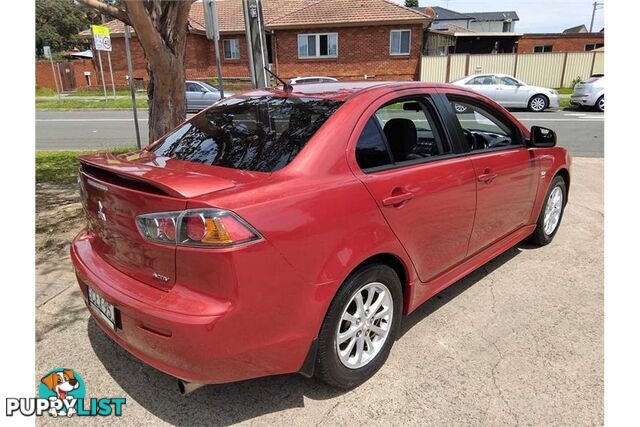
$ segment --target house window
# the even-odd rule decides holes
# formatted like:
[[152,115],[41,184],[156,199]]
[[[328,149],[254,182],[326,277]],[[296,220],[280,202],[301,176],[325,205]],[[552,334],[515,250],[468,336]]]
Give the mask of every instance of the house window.
[[239,39],[224,39],[223,42],[224,59],[229,59],[231,60],[240,58],[239,43]]
[[502,32],[510,32],[512,31],[511,26],[512,22],[510,21],[504,21],[503,24]]
[[534,53],[538,53],[551,52],[553,51],[553,45],[536,45],[538,46],[534,46]]
[[321,34],[298,34],[298,54],[299,58],[313,58],[336,57],[338,56],[338,33],[325,33]]
[[408,55],[410,52],[410,48],[411,30],[391,30],[390,35],[390,55]]
[[591,51],[598,48],[602,47],[605,45],[602,43],[591,43],[585,45],[585,51]]

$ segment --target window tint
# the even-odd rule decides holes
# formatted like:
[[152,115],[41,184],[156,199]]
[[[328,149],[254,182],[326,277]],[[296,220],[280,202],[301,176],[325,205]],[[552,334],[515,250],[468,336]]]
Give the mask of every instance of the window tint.
[[497,84],[500,84],[514,86],[518,86],[518,82],[514,79],[509,77],[504,76],[500,77],[496,76],[495,79]]
[[464,134],[466,143],[470,151],[476,151],[515,145],[520,145],[518,138],[514,137],[515,132],[510,125],[493,116],[490,112],[456,97],[449,96],[451,103]]
[[494,80],[493,76],[480,76],[475,78],[474,78],[468,82],[467,81],[467,85],[490,85],[494,84]]
[[435,123],[431,106],[423,98],[416,98],[391,103],[378,110],[374,115],[381,127],[388,146],[391,151],[393,162],[398,163],[429,158],[448,153],[452,151],[448,143],[443,137]]
[[371,117],[366,124],[359,138],[356,149],[356,157],[359,167],[364,170],[387,165],[392,163],[387,147],[379,128],[375,117]]
[[231,98],[211,107],[205,112],[194,117],[177,129],[160,140],[158,144],[149,149],[156,155],[200,163],[237,169],[266,172],[275,171],[285,166],[295,157],[321,126],[339,107],[342,103],[338,101],[309,98],[264,96],[249,98]]
[[202,89],[198,84],[189,82],[187,83],[186,84],[186,91],[189,92],[201,92]]

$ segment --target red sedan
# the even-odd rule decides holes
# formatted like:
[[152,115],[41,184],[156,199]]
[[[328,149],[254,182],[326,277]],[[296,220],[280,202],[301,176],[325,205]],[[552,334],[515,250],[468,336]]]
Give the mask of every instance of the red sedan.
[[198,114],[144,150],[122,155],[99,154],[82,157],[79,182],[89,226],[72,243],[71,255],[85,300],[98,325],[116,342],[143,361],[179,379],[181,390],[186,393],[203,384],[228,382],[269,375],[298,372],[347,389],[366,381],[383,365],[398,334],[401,319],[438,292],[525,238],[542,246],[552,241],[559,227],[570,187],[570,158],[566,150],[557,146],[554,131],[534,126],[530,132],[506,110],[484,96],[455,86],[404,82],[353,82],[300,85],[292,89],[255,90],[224,100]]

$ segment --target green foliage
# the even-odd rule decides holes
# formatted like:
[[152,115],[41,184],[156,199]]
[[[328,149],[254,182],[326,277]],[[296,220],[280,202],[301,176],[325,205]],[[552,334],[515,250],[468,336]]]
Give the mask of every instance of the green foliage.
[[407,7],[419,7],[419,1],[417,0],[405,0],[404,6],[405,5]]
[[582,82],[582,78],[579,76],[578,76],[571,82],[570,86],[572,89],[578,84],[581,82]]
[[130,152],[135,150],[135,148],[117,148],[112,150],[90,151],[37,151],[35,156],[36,168],[36,183],[73,183],[77,178],[77,173],[79,165],[77,158],[82,155],[99,152],[113,152],[118,154]]
[[88,40],[83,39],[78,36],[79,32],[89,27],[91,24],[100,22],[100,15],[94,10],[83,7],[77,4],[72,0],[36,0],[36,54],[41,56],[43,46],[50,45],[53,52],[67,50],[75,48],[82,49],[86,49],[89,44]]
[[48,88],[44,88],[36,87],[35,94],[36,92],[36,97],[41,96],[53,96],[57,95],[57,93],[54,89]]

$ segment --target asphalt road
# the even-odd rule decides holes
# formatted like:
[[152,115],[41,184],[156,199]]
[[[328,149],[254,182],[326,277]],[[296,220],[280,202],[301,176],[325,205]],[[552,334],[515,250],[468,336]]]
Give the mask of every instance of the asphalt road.
[[[135,135],[132,111],[36,111],[36,150],[69,150],[110,148],[122,146],[135,146]],[[540,113],[518,112],[513,113],[527,126],[538,125],[553,129],[557,132],[559,145],[566,147],[574,157],[604,157],[604,114],[593,112],[580,112],[558,111]],[[139,113],[141,129],[142,144],[147,145],[147,111],[142,109]]]
[[[403,321],[401,333],[384,367],[369,381],[349,393],[332,389],[312,380],[293,374],[205,387],[184,398],[178,394],[175,380],[135,359],[106,336],[93,321],[83,303],[69,259],[68,243],[57,257],[48,257],[36,266],[36,292],[55,284],[58,289],[36,305],[36,388],[42,375],[55,367],[68,367],[80,372],[87,385],[87,397],[126,397],[122,417],[105,419],[75,418],[63,421],[79,424],[166,425],[226,425],[239,422],[258,425],[573,425],[603,425],[604,361],[603,334],[603,159],[576,158],[574,162],[570,201],[554,242],[542,248],[521,243],[432,298]],[[46,416],[37,419],[37,425],[60,425],[59,420]],[[69,237],[78,230],[68,230]]]

